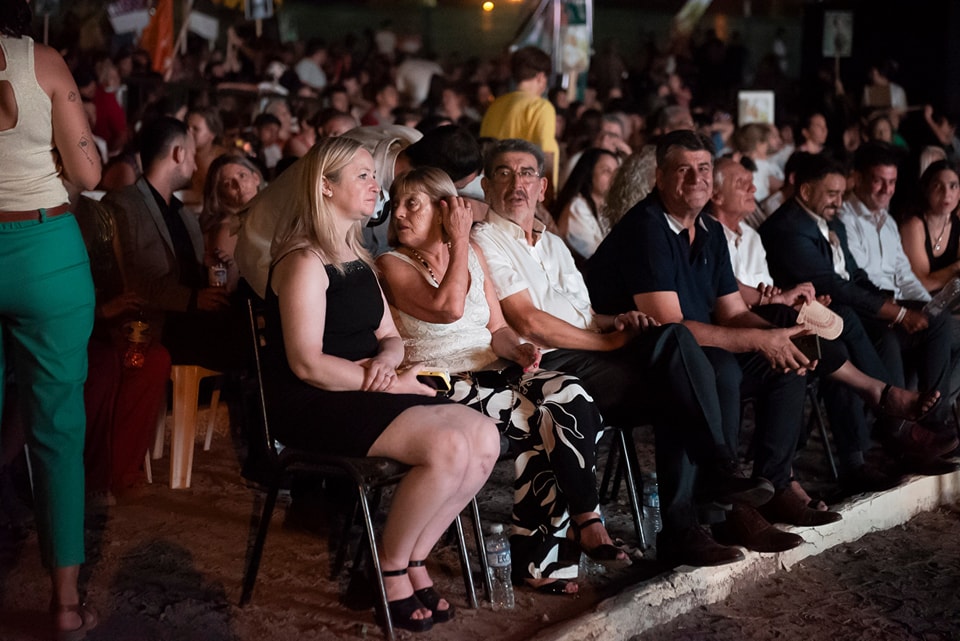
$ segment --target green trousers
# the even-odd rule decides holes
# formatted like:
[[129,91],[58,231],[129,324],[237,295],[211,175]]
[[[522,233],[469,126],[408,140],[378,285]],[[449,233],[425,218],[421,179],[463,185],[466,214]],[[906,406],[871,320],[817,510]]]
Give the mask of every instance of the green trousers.
[[84,562],[84,483],[83,454],[85,434],[83,387],[87,372],[87,345],[92,328],[95,299],[88,257],[75,217],[66,214],[54,218],[14,223],[0,223],[0,323],[4,337],[0,344],[0,405],[7,375],[12,374],[17,386],[33,472],[35,513],[42,560],[46,568],[68,567]]

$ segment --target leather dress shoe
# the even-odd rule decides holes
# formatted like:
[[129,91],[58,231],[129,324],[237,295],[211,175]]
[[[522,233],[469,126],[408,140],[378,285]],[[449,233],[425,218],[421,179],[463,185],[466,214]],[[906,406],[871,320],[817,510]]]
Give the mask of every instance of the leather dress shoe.
[[731,474],[719,476],[709,476],[700,483],[701,490],[697,494],[696,498],[697,502],[712,502],[722,504],[730,504],[739,503],[756,506],[766,503],[774,494],[773,484],[762,478],[746,478]]
[[960,443],[955,430],[933,430],[915,423],[906,423],[895,432],[889,435],[885,440],[885,447],[893,454],[917,458],[932,458],[948,454],[957,448]]
[[664,530],[657,534],[657,560],[672,566],[688,565],[697,567],[722,565],[739,561],[745,558],[739,548],[717,544],[700,526],[679,530]]
[[800,535],[780,530],[769,523],[755,508],[742,504],[734,504],[733,508],[727,515],[726,522],[715,524],[712,528],[715,541],[727,545],[740,545],[756,552],[773,553],[786,551],[802,545],[805,541]]
[[884,473],[871,465],[866,464],[841,472],[839,479],[840,491],[847,496],[861,493],[882,492],[893,488],[899,485],[902,479],[901,475],[892,475]]
[[773,523],[781,523],[799,526],[819,526],[842,520],[842,516],[839,512],[817,510],[809,507],[800,496],[786,488],[776,492],[771,500],[758,509],[764,518]]

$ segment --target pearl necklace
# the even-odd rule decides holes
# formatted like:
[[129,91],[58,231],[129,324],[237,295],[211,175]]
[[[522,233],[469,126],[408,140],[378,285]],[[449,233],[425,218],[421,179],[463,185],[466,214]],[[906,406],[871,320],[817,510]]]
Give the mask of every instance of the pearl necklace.
[[434,283],[439,286],[440,282],[435,273],[431,267],[426,259],[415,249],[410,247],[406,248],[413,254],[416,259],[418,259],[428,272]]

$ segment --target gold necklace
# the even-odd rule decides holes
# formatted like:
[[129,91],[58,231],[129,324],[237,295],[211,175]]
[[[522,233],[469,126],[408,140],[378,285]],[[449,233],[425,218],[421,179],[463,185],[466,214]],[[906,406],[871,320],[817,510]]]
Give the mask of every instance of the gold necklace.
[[410,247],[406,248],[413,254],[416,259],[418,259],[428,272],[434,283],[439,286],[440,282],[437,277],[435,273],[431,267],[426,259],[415,249]]

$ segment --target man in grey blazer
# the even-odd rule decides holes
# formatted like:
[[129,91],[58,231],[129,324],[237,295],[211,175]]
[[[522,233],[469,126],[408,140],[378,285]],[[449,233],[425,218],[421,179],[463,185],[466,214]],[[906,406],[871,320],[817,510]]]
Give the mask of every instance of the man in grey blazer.
[[140,134],[139,145],[144,174],[132,185],[106,195],[102,202],[112,209],[117,220],[122,251],[125,283],[145,301],[143,313],[155,337],[159,337],[170,352],[174,363],[194,363],[217,369],[230,365],[230,353],[243,353],[243,342],[235,346],[223,345],[223,338],[233,332],[224,331],[224,325],[233,326],[224,313],[229,306],[227,287],[209,287],[203,262],[204,244],[197,217],[184,209],[174,192],[189,186],[196,167],[195,144],[184,122],[165,116],[147,124]]

